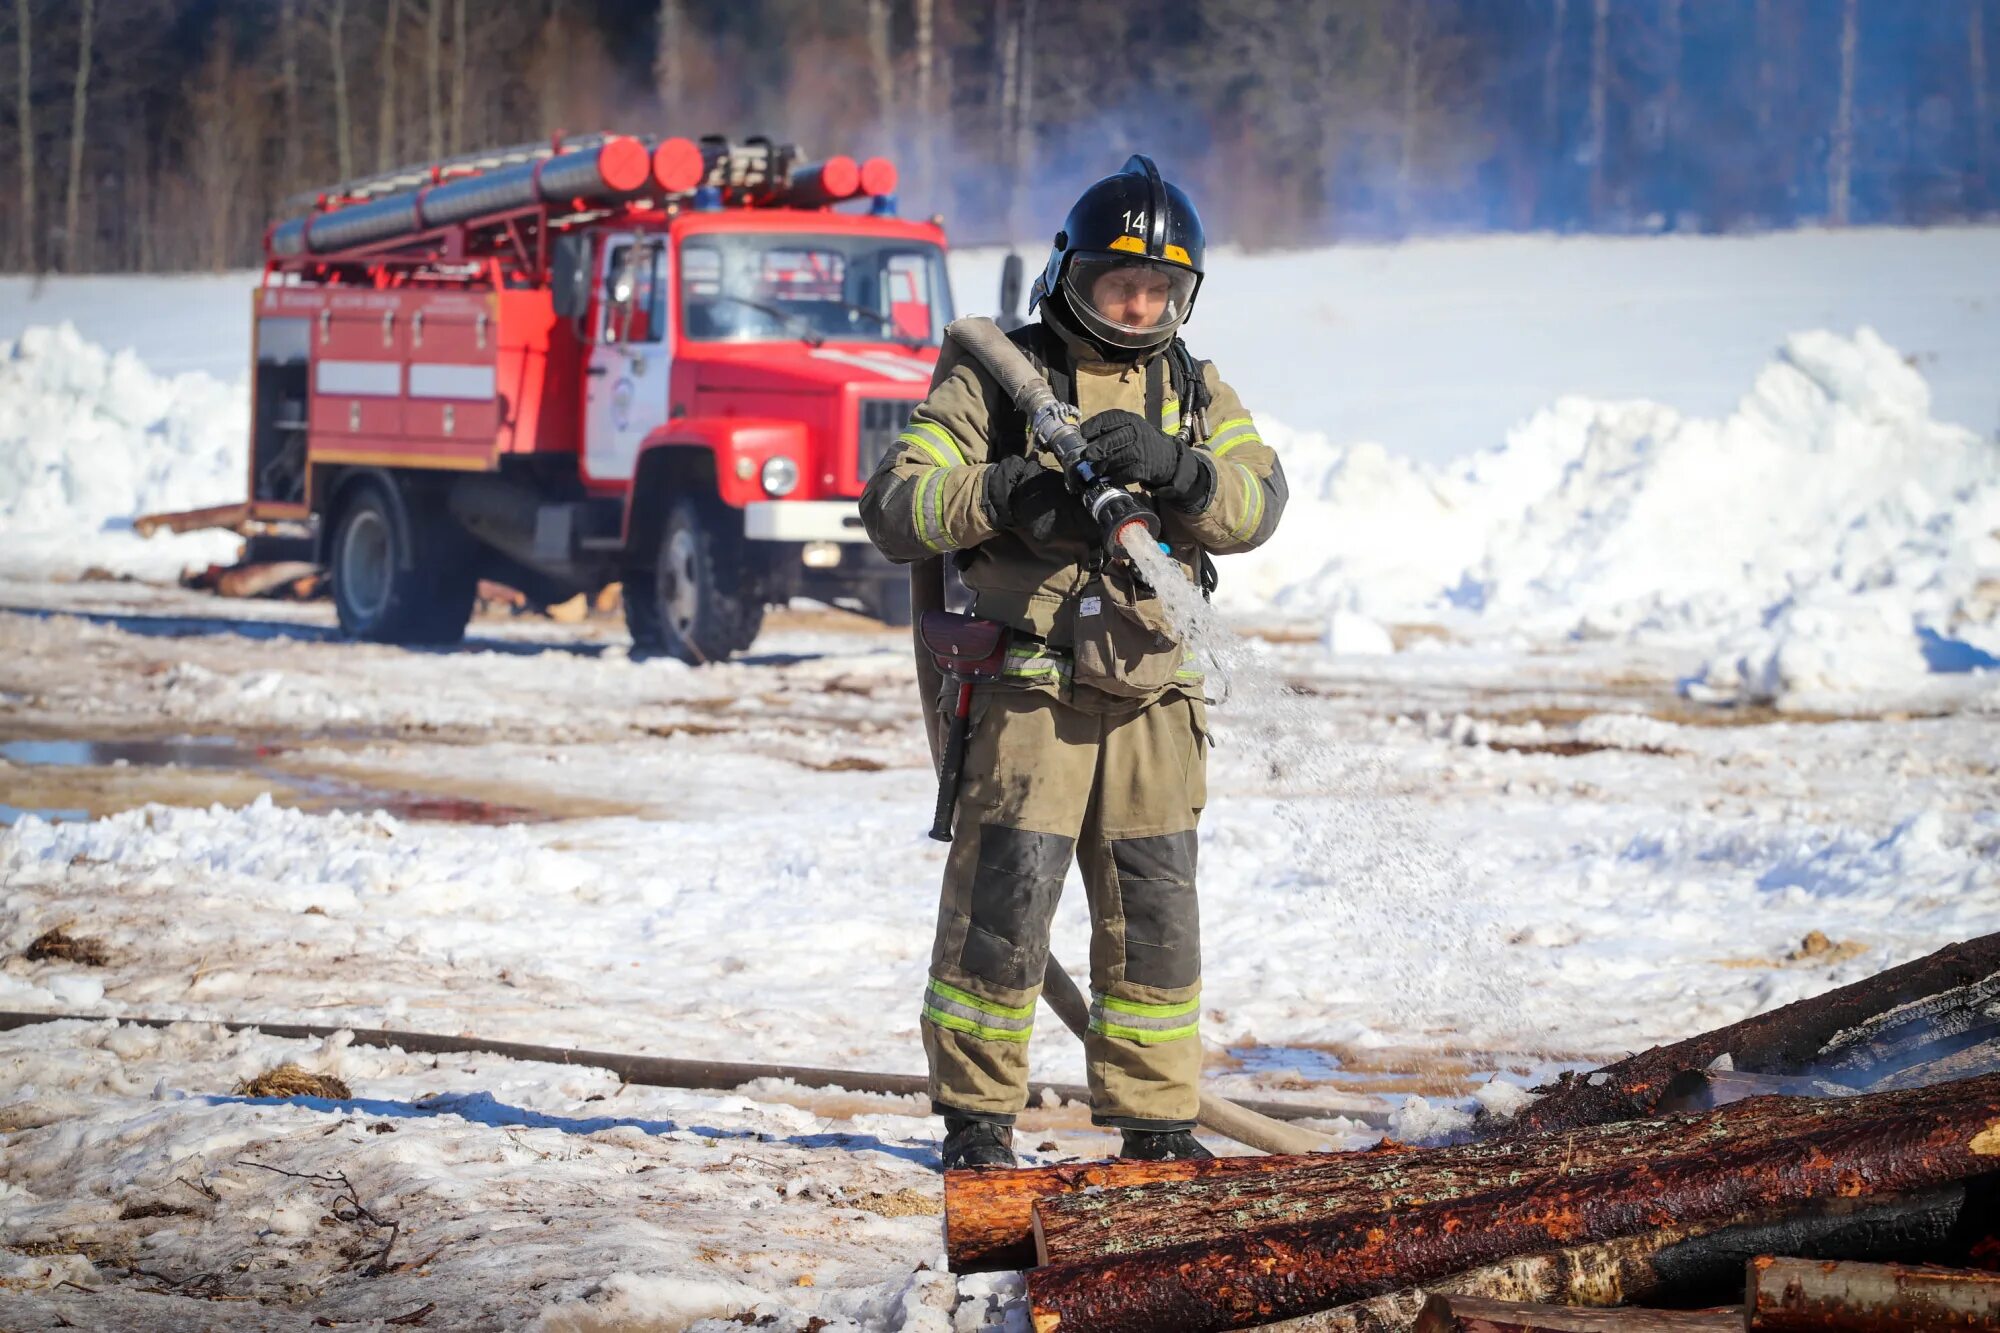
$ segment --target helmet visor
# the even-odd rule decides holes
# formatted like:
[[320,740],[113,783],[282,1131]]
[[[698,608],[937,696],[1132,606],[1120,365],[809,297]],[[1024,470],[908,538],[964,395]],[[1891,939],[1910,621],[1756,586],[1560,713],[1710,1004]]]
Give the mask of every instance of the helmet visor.
[[1186,316],[1199,276],[1189,269],[1147,258],[1117,254],[1078,254],[1071,259],[1062,280],[1071,308],[1090,331],[1111,345],[1131,349],[1145,348],[1166,340]]

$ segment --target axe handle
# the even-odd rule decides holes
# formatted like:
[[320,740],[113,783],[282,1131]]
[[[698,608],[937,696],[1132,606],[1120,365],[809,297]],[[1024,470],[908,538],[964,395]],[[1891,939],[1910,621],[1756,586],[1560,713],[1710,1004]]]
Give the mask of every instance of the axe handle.
[[940,769],[939,787],[933,825],[929,833],[932,839],[943,842],[953,841],[952,821],[963,765],[969,729],[969,717],[973,686],[970,680],[959,681],[957,700]]

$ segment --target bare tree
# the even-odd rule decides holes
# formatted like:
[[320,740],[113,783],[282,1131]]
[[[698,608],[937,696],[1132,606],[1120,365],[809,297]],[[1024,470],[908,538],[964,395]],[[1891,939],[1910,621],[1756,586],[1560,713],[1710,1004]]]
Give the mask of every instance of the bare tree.
[[444,111],[442,87],[442,23],[445,0],[430,0],[425,12],[424,49],[428,143],[428,152],[432,162],[444,157]]
[[297,0],[282,0],[280,7],[280,60],[284,126],[284,140],[281,189],[292,190],[300,186],[303,164],[302,139],[304,127],[301,111],[300,72],[298,56],[298,35]]
[[1991,206],[1993,186],[1991,148],[1992,118],[1985,47],[1985,0],[1969,0],[1967,8],[1967,56],[1974,124],[1974,141],[1972,171],[1972,203],[1976,209]]
[[570,46],[568,28],[563,11],[563,0],[550,0],[548,13],[543,23],[539,44],[537,76],[539,132],[546,135],[560,128],[567,105]]
[[87,260],[81,241],[80,205],[94,30],[94,0],[80,0],[77,68],[74,82],[63,234],[63,270],[75,273]]
[[1010,197],[1009,238],[1025,235],[1027,209],[1031,196],[1029,185],[1035,173],[1035,86],[1036,0],[1020,0],[1016,16],[1018,56],[1015,93],[1014,140],[1012,149],[1013,187]]
[[916,101],[914,119],[917,126],[917,178],[926,207],[936,208],[936,131],[934,123],[935,31],[935,0],[915,0],[915,27]]
[[453,62],[448,131],[449,149],[454,155],[464,151],[464,124],[468,71],[467,0],[453,0]]
[[1544,140],[1552,156],[1558,152],[1560,143],[1561,62],[1567,18],[1567,0],[1552,0],[1550,29],[1544,56],[1542,83],[1542,100]]
[[1839,92],[1831,141],[1828,174],[1829,218],[1833,225],[1847,225],[1851,216],[1854,102],[1858,37],[1858,0],[1844,0],[1839,52],[1840,56]]
[[660,0],[657,17],[656,45],[652,71],[655,94],[669,125],[675,125],[685,113],[687,93],[685,54],[686,47],[685,0]]
[[1422,65],[1426,23],[1425,0],[1404,0],[1399,87],[1398,132],[1398,156],[1396,174],[1396,204],[1399,224],[1407,231],[1414,213],[1414,182],[1420,125]]
[[1605,202],[1605,162],[1608,145],[1609,26],[1610,0],[1594,0],[1592,35],[1588,130],[1586,134],[1590,164],[1589,210],[1592,220],[1602,219]]
[[338,176],[344,181],[352,178],[355,173],[352,118],[347,73],[345,26],[347,0],[331,0],[325,22],[325,32],[332,78],[336,161]]
[[870,70],[874,90],[876,112],[882,133],[892,133],[894,126],[895,81],[890,39],[890,0],[866,0],[865,23]]
[[398,97],[398,23],[403,0],[383,0],[382,30],[377,63],[377,73],[381,81],[378,97],[376,171],[388,171],[397,165],[399,131],[397,115]]
[[20,145],[19,151],[21,210],[20,254],[23,271],[33,273],[38,267],[36,236],[37,228],[35,142],[32,102],[33,47],[30,0],[16,0],[17,26],[16,39],[18,62],[17,103],[17,123]]

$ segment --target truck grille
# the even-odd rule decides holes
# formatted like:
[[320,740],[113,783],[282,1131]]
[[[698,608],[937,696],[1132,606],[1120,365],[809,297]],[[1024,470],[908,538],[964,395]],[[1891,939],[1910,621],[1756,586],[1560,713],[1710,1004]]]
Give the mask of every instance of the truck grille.
[[858,406],[859,419],[856,454],[857,480],[864,484],[869,480],[884,456],[893,450],[895,440],[908,423],[916,402],[909,399],[861,399]]

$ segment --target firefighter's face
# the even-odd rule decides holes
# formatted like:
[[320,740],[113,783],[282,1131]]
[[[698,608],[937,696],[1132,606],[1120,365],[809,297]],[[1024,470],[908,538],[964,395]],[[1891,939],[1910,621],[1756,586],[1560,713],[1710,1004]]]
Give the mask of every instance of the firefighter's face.
[[1165,315],[1172,293],[1172,284],[1167,274],[1154,266],[1131,264],[1107,269],[1094,279],[1089,295],[1090,304],[1107,319],[1134,329],[1144,329],[1157,326]]

